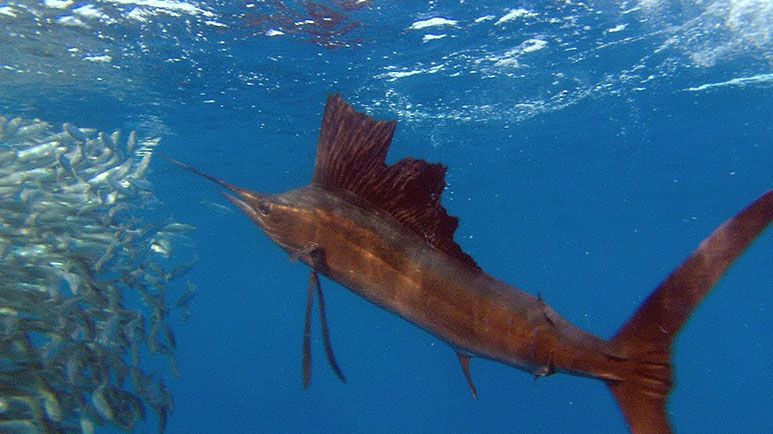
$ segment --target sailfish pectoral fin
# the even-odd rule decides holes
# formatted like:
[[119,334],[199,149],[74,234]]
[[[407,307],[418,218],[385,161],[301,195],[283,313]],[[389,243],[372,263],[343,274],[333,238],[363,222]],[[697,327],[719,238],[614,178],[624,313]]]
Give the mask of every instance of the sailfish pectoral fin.
[[316,267],[322,264],[317,264],[320,262],[315,255],[319,256],[318,255],[320,248],[318,244],[311,242],[301,249],[294,252],[289,256],[290,261],[296,262],[301,259],[309,258],[309,262]]
[[310,277],[309,287],[307,293],[307,301],[305,311],[305,317],[303,341],[302,354],[302,378],[304,390],[309,387],[311,379],[311,347],[310,343],[311,325],[311,313],[314,295],[315,282],[317,278],[316,274],[313,270]]
[[[305,314],[302,362],[302,377],[304,389],[309,387],[311,379],[311,316],[315,290],[319,301],[319,306],[321,327],[324,346],[328,363],[338,378],[345,383],[346,379],[336,360],[332,347],[326,315],[326,307],[323,293],[318,274],[315,268],[311,269]],[[315,252],[308,252],[309,255]]]
[[334,355],[330,339],[328,325],[326,317],[326,310],[324,298],[320,282],[316,271],[312,269],[311,273],[316,282],[316,286],[319,303],[319,307],[321,320],[321,327],[325,351],[329,365],[333,370],[336,375],[342,382],[346,383],[346,379],[339,366]]
[[457,355],[463,372],[474,399],[478,398],[477,394],[477,390],[472,380],[470,372],[470,356],[457,351],[456,353]]

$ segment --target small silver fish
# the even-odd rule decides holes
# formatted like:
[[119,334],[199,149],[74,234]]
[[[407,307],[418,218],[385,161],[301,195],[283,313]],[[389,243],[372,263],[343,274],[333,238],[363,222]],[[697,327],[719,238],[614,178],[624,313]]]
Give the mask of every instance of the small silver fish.
[[129,154],[134,154],[135,150],[135,147],[137,143],[137,136],[136,131],[131,131],[128,137],[126,147],[127,145],[127,150]]
[[[1,152],[0,153],[0,167],[9,166],[13,163],[16,162],[17,158],[18,152],[13,150],[6,150]],[[5,172],[5,168],[3,171]]]
[[110,135],[110,139],[114,145],[115,146],[117,146],[120,142],[121,136],[121,132],[120,130],[116,130]]
[[38,135],[46,130],[49,126],[46,122],[42,122],[36,119],[33,123],[22,126],[17,130],[15,135],[14,140],[18,140],[25,139],[32,136]]
[[6,123],[5,128],[4,134],[7,139],[14,136],[17,130],[23,123],[23,118],[17,117]]
[[80,418],[80,426],[82,434],[95,434],[95,429],[94,422],[86,414],[82,414]]
[[41,388],[40,394],[43,399],[43,403],[45,412],[48,418],[56,422],[61,422],[63,417],[61,404],[58,398],[54,392],[47,388]]
[[78,141],[85,142],[89,140],[85,133],[70,123],[64,123],[62,126],[63,130],[67,132],[72,138]]
[[69,159],[65,154],[59,154],[56,155],[57,163],[62,169],[66,177],[77,177],[77,175],[73,168],[72,164]]
[[135,179],[144,178],[146,172],[149,166],[152,155],[151,153],[143,155],[142,159],[137,166],[135,170],[130,177]]
[[23,163],[29,160],[45,157],[51,157],[55,153],[61,145],[59,142],[53,141],[51,142],[44,143],[21,150],[17,152],[17,158],[18,162]]
[[156,238],[151,244],[151,250],[156,253],[158,253],[167,258],[171,256],[172,252],[172,244],[170,240],[166,238]]
[[111,148],[115,148],[115,144],[110,136],[103,132],[99,132],[98,135],[98,139],[103,145]]
[[181,308],[187,309],[190,302],[194,299],[195,295],[198,290],[197,286],[189,281],[187,283],[187,288],[185,292],[180,296],[176,302],[176,307]]
[[187,224],[175,222],[170,222],[169,224],[165,225],[161,231],[164,232],[170,232],[175,233],[186,234],[196,230],[195,226]]
[[192,270],[194,266],[198,263],[198,259],[194,257],[194,259],[186,263],[180,264],[175,267],[164,276],[166,281],[169,282],[173,281],[185,275]]
[[94,407],[100,416],[109,421],[113,421],[115,418],[115,414],[111,402],[112,398],[111,394],[114,393],[111,387],[106,382],[103,383],[95,389],[92,395],[92,402]]
[[85,154],[81,143],[76,143],[69,152],[65,154],[70,163],[73,167],[77,167],[83,159]]

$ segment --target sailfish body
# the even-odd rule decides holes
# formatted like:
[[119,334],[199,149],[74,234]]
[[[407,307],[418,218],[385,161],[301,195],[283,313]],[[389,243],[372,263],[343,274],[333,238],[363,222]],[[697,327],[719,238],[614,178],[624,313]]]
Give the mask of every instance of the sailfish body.
[[410,158],[386,166],[385,159],[395,128],[395,122],[377,121],[353,109],[338,96],[330,96],[326,105],[312,183],[304,188],[270,196],[239,188],[177,161],[171,161],[220,184],[235,194],[227,198],[242,210],[280,246],[312,268],[304,345],[304,381],[308,385],[310,356],[308,338],[312,298],[316,287],[320,303],[327,355],[333,369],[343,379],[330,347],[321,289],[315,273],[320,272],[378,306],[400,316],[450,344],[457,353],[468,384],[476,395],[469,368],[470,358],[488,358],[542,376],[560,372],[605,380],[616,398],[632,431],[639,433],[670,433],[665,406],[672,383],[670,352],[673,339],[697,305],[735,259],[773,220],[773,192],[768,192],[717,229],[649,298],[612,340],[601,339],[570,324],[539,298],[489,276],[454,242],[453,235],[458,223],[439,203],[444,186],[445,167]]

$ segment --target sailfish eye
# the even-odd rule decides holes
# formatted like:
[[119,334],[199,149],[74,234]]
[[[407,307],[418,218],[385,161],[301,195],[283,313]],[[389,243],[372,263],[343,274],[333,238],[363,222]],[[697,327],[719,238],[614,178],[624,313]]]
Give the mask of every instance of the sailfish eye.
[[260,201],[258,205],[258,209],[261,214],[265,216],[267,216],[271,211],[271,207],[269,203],[264,201]]

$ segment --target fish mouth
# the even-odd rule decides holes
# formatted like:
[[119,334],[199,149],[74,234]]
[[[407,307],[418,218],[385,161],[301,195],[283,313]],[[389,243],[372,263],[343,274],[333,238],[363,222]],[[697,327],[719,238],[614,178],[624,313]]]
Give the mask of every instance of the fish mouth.
[[261,202],[267,199],[270,196],[238,187],[235,185],[206,173],[194,167],[161,153],[161,157],[174,164],[182,168],[221,186],[233,194],[226,192],[221,192],[224,198],[230,202],[238,208],[255,223],[271,237],[276,238],[267,225],[264,219],[264,215],[259,212]]

